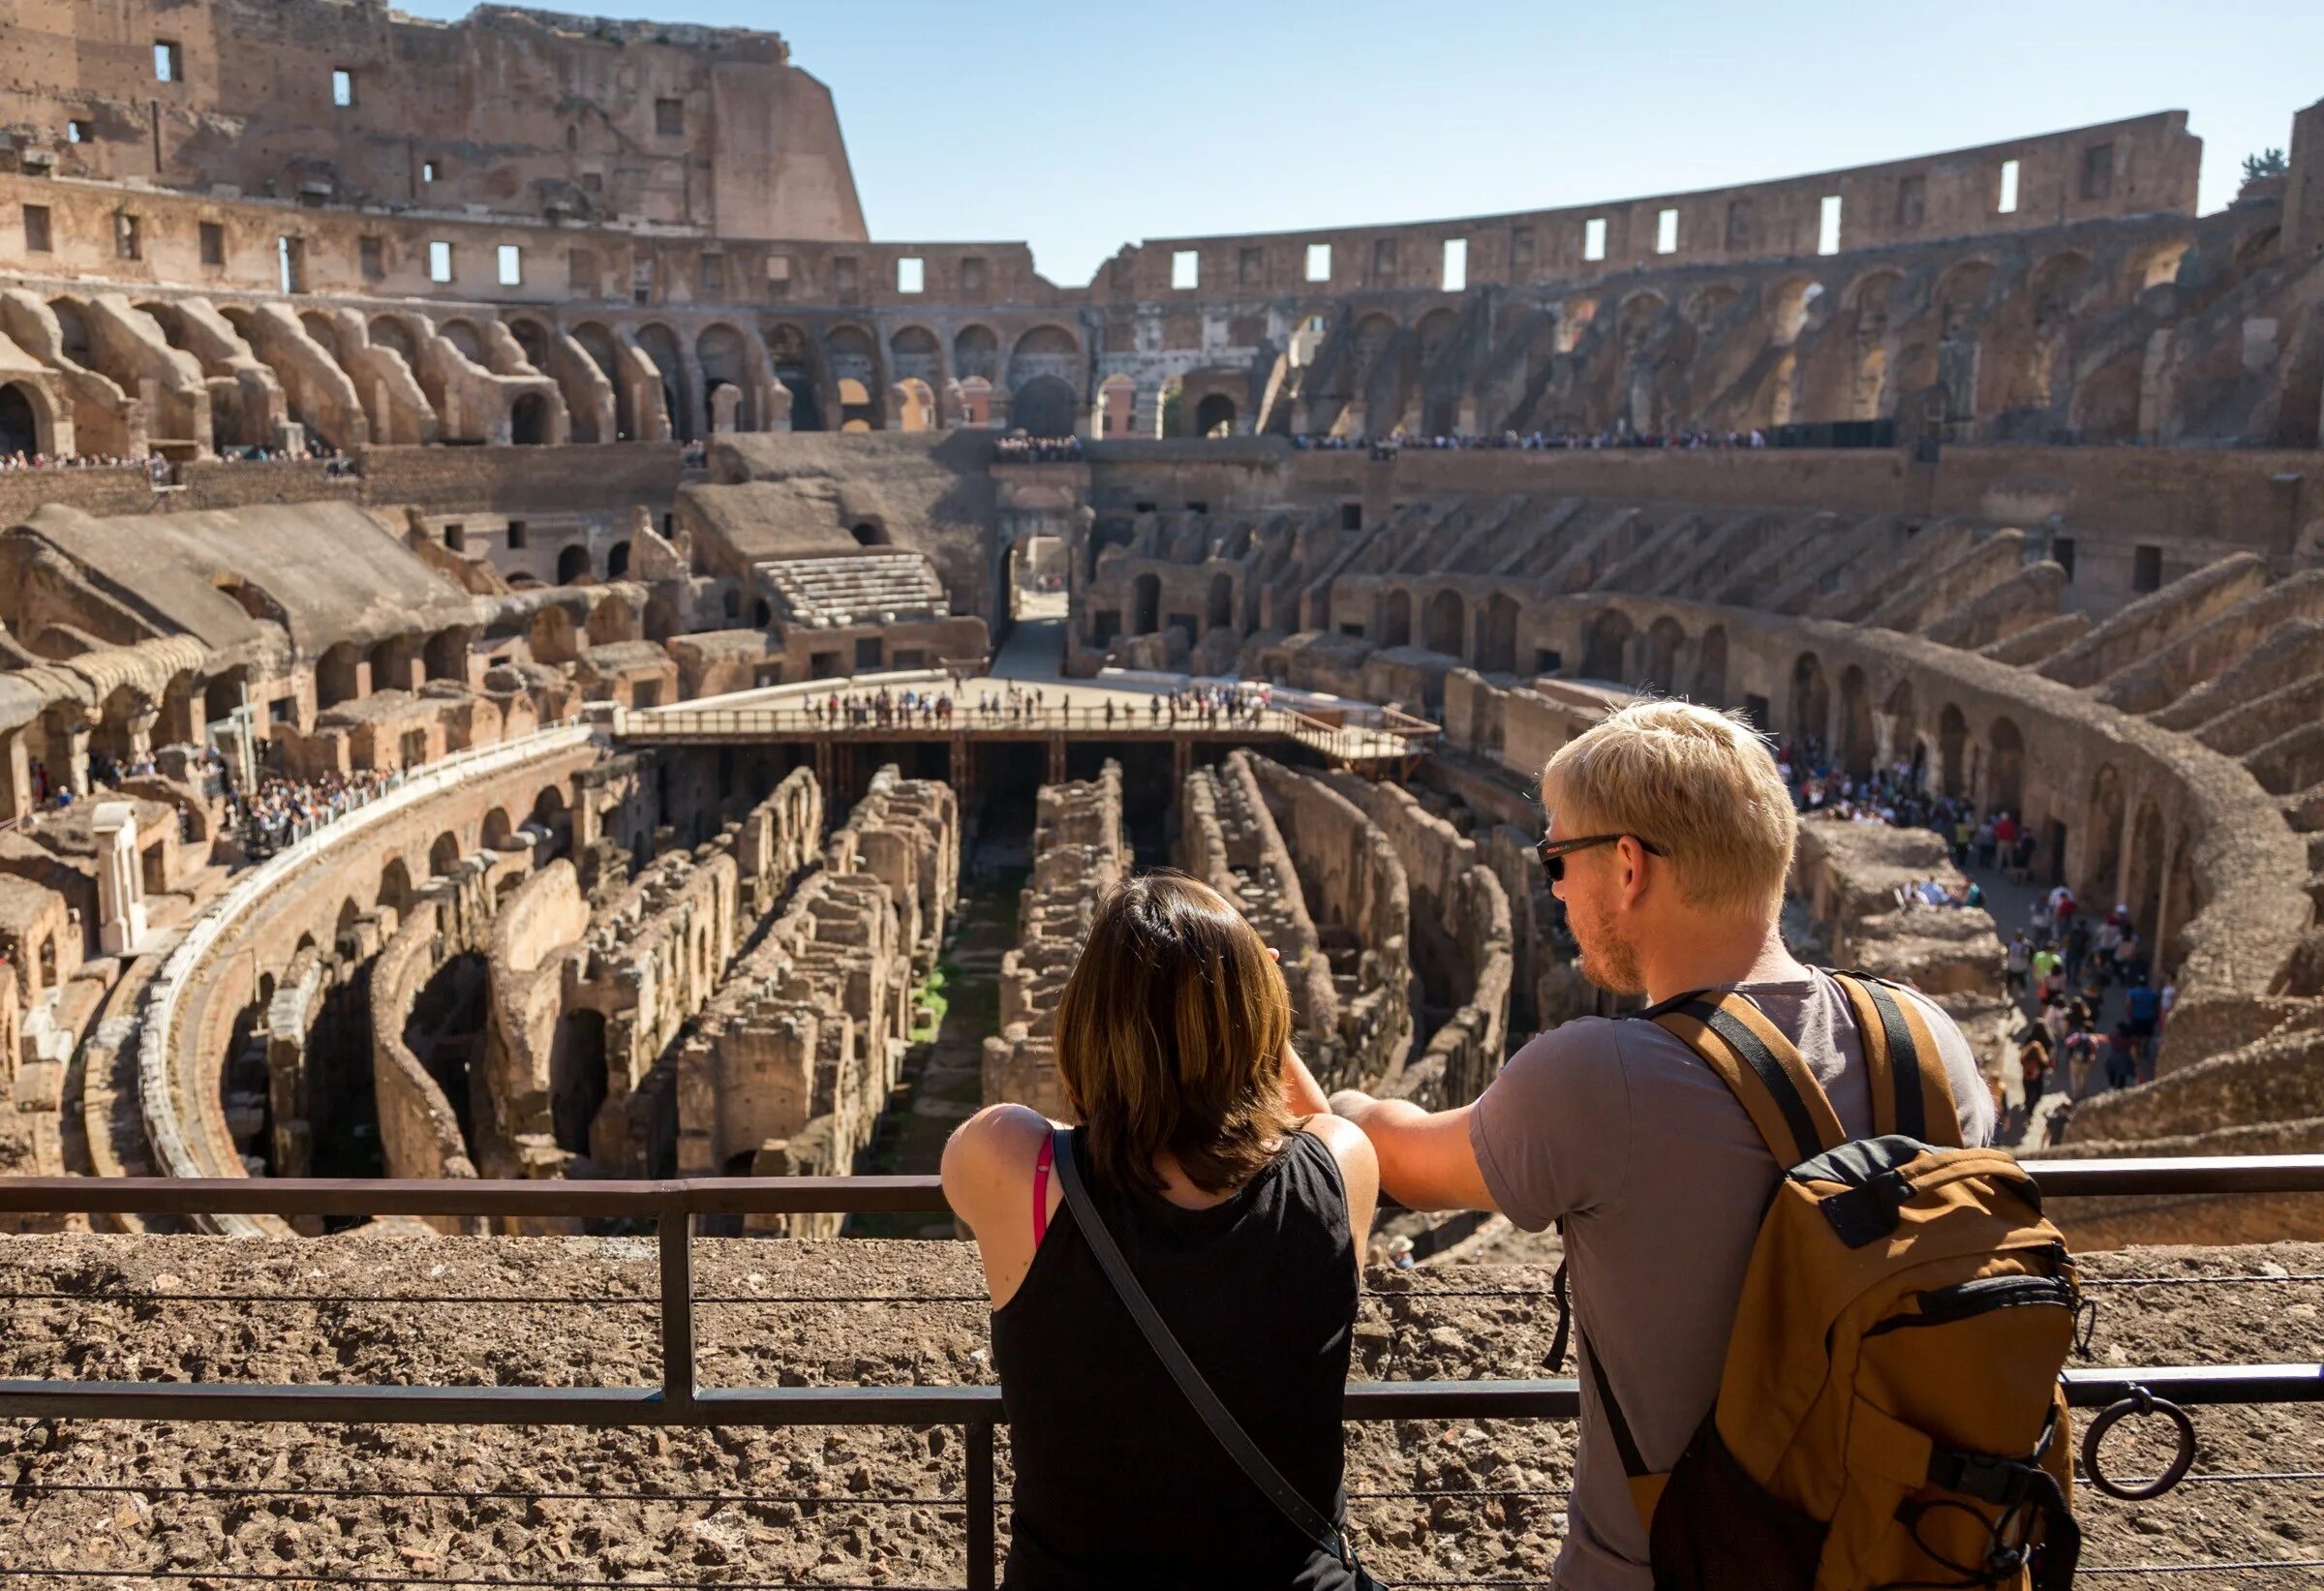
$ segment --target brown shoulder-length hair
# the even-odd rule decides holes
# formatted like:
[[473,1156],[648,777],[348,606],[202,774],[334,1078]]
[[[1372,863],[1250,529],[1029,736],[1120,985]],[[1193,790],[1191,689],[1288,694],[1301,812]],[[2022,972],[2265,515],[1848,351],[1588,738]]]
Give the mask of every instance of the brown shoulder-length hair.
[[1282,1056],[1291,1029],[1291,1008],[1285,981],[1255,930],[1221,894],[1182,872],[1160,871],[1125,880],[1105,898],[1057,1007],[1055,1039],[1061,1079],[1082,1121],[1096,1178],[1116,1187],[1165,1187],[1151,1162],[1166,1149],[1193,1184],[1213,1195],[1237,1188],[1266,1165],[1295,1127],[1282,1092]]

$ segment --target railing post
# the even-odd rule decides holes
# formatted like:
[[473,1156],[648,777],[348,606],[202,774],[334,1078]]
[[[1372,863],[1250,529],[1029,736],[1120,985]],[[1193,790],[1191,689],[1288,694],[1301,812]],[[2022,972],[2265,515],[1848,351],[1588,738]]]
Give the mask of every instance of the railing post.
[[996,1570],[994,1423],[976,1421],[965,1427],[967,1591],[994,1591]]
[[690,1418],[695,1409],[696,1355],[691,1254],[692,1215],[680,1196],[673,1196],[657,1216],[662,1366],[662,1398],[665,1407],[674,1413]]

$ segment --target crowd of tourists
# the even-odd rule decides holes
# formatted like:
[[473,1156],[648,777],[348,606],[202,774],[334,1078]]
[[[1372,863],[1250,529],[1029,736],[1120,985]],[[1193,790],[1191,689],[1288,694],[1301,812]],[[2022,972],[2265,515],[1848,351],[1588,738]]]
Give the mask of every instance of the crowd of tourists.
[[1077,463],[1083,456],[1082,443],[1078,437],[1031,437],[1018,434],[1000,437],[994,444],[994,461],[1004,463]]
[[1376,454],[1391,454],[1403,450],[1560,450],[1650,449],[1678,450],[1764,448],[1770,444],[1761,429],[1722,431],[1637,432],[1618,427],[1593,433],[1506,431],[1487,435],[1411,435],[1398,431],[1384,437],[1293,436],[1293,447],[1302,450],[1370,450]]
[[57,470],[117,468],[147,464],[147,460],[113,454],[84,454],[53,455],[38,451],[28,452],[21,450],[0,456],[0,473],[38,470]]
[[333,771],[308,780],[269,775],[261,780],[254,793],[229,791],[225,826],[237,837],[248,856],[264,857],[307,838],[321,826],[380,797],[402,780],[402,774],[374,769],[343,775]]

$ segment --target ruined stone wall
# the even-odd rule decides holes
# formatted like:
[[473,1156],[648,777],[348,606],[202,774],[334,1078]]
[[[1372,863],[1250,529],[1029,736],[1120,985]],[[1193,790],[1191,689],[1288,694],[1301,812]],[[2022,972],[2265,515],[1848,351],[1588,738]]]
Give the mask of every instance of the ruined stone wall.
[[1342,1039],[1343,1019],[1333,972],[1305,902],[1301,882],[1277,825],[1264,798],[1251,752],[1238,749],[1217,768],[1192,768],[1181,790],[1178,866],[1210,886],[1242,912],[1265,942],[1276,951],[1293,1008],[1293,1043],[1319,1079],[1345,1075],[1348,1069]]
[[1410,894],[1405,866],[1386,834],[1357,805],[1330,784],[1267,758],[1252,758],[1248,767],[1283,844],[1311,918],[1319,951],[1330,974],[1338,1020],[1334,1045],[1319,1051],[1318,1080],[1328,1088],[1375,1088],[1403,1069],[1413,1036]]
[[1040,790],[1032,846],[1033,870],[1021,897],[1019,943],[1004,956],[999,976],[999,1033],[984,1041],[983,1096],[986,1103],[1013,1102],[1028,1105],[1056,1120],[1072,1116],[1056,1067],[1054,1044],[1055,1006],[1086,942],[1098,902],[1132,871],[1132,854],[1124,827],[1120,765],[1109,759],[1097,780],[1046,784]]
[[[954,901],[959,836],[956,802],[948,785],[901,779],[891,766],[875,774],[871,790],[823,848],[820,863],[805,874],[779,916],[738,962],[677,1045],[669,1075],[676,1118],[676,1161],[680,1175],[847,1175],[868,1145],[900,1073],[903,1049],[915,1024],[916,993]],[[792,1235],[837,1235],[839,1216],[807,1216],[753,1223]]]
[[1393,845],[1410,883],[1412,962],[1426,1003],[1439,1022],[1400,1073],[1387,1081],[1388,1092],[1446,1109],[1472,1100],[1496,1074],[1509,1053],[1508,1018],[1514,963],[1510,903],[1498,879],[1481,858],[1476,844],[1400,787],[1335,773],[1322,776],[1335,791],[1361,810]]

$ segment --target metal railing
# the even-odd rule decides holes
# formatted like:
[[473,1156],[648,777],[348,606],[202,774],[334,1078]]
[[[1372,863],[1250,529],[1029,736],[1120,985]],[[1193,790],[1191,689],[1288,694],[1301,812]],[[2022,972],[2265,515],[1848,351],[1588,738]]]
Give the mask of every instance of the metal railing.
[[[638,1426],[958,1425],[963,1429],[968,1591],[989,1591],[995,1581],[994,1429],[1005,1421],[997,1386],[705,1387],[696,1358],[693,1227],[701,1215],[944,1212],[948,1208],[934,1177],[873,1177],[570,1181],[219,1178],[0,1178],[0,1213],[340,1215],[646,1218],[656,1222],[660,1376],[657,1384],[595,1388],[117,1382],[56,1380],[0,1380],[0,1417],[40,1419]],[[2044,1198],[2324,1192],[2324,1155],[2026,1162]],[[2068,1368],[2068,1401],[2083,1409],[2159,1399],[2182,1406],[2324,1401],[2324,1363]],[[1580,1411],[1576,1381],[1556,1379],[1353,1383],[1346,1392],[1346,1420],[1571,1419]]]

